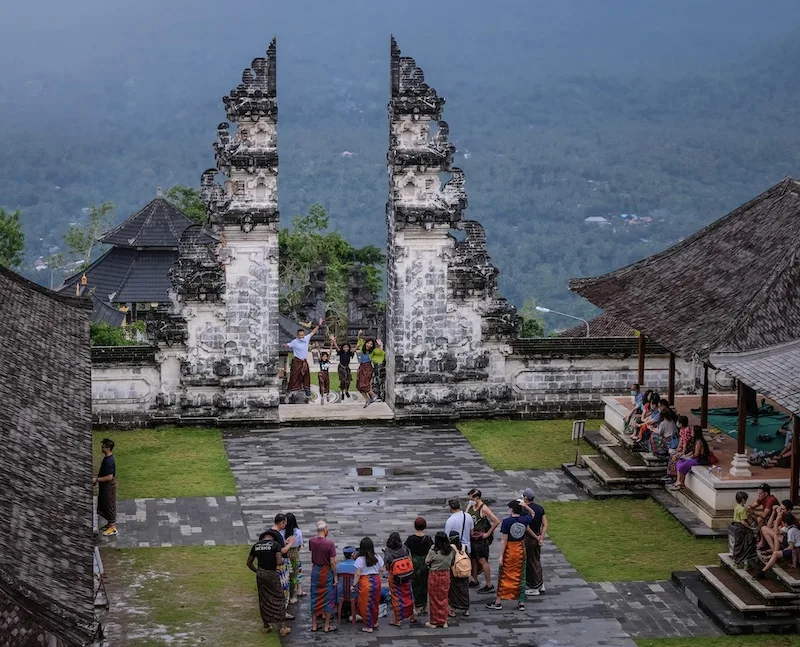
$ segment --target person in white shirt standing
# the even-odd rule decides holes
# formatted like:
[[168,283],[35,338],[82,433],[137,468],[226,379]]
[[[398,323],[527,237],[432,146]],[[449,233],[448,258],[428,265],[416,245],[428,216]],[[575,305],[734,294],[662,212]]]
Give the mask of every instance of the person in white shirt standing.
[[293,357],[290,370],[290,375],[288,387],[289,392],[304,390],[307,396],[311,396],[310,381],[310,369],[307,360],[309,353],[309,343],[314,334],[318,332],[319,328],[323,322],[321,318],[316,326],[307,336],[304,329],[298,329],[296,338],[285,346],[293,352]]
[[460,502],[456,497],[448,501],[448,507],[451,514],[446,522],[444,532],[449,537],[451,532],[455,532],[459,534],[462,545],[469,555],[471,548],[471,537],[474,526],[473,517],[462,510]]

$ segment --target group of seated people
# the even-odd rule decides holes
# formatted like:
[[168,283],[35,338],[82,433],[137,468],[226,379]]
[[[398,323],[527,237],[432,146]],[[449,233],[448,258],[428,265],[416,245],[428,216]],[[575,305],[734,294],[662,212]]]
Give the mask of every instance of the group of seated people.
[[741,568],[760,563],[757,552],[762,553],[767,561],[754,576],[759,579],[764,578],[780,559],[796,570],[800,565],[800,525],[793,513],[793,503],[787,499],[780,502],[772,495],[770,486],[765,483],[759,486],[757,500],[747,505],[747,492],[737,492],[736,497],[737,504],[734,511],[734,519],[729,529],[732,540],[732,555],[737,566]]

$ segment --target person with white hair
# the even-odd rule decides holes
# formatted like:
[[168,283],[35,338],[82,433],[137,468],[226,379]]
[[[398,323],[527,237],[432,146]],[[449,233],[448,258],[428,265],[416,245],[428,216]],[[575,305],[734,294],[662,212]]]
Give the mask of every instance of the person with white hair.
[[319,520],[316,525],[317,535],[309,540],[308,547],[311,554],[312,569],[309,596],[312,619],[311,631],[315,632],[319,630],[318,620],[321,615],[324,620],[324,633],[336,631],[337,627],[331,625],[331,616],[335,612],[337,605],[336,549],[333,541],[327,538],[329,533],[327,523],[323,520]]

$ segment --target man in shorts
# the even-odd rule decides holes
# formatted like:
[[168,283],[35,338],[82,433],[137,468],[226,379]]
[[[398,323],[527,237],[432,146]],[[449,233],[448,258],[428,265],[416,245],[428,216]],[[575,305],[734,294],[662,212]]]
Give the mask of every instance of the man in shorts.
[[493,540],[493,534],[500,522],[496,516],[481,498],[482,494],[480,490],[473,488],[468,493],[469,502],[467,508],[467,512],[473,518],[474,527],[471,533],[471,547],[470,556],[472,564],[472,576],[469,584],[470,588],[479,587],[478,579],[479,571],[484,573],[485,585],[478,589],[478,593],[491,593],[495,588],[492,582],[489,561],[490,544]]

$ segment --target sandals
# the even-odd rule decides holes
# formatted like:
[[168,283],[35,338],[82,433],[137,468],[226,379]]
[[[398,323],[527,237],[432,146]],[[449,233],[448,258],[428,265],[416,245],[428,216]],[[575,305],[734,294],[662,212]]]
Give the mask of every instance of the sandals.
[[323,632],[326,633],[330,633],[334,632],[338,630],[338,626],[332,626],[327,629],[328,630],[323,629]]
[[290,627],[287,627],[280,629],[279,634],[280,637],[284,637],[288,635],[292,631]]

